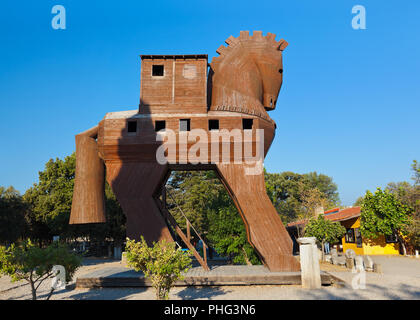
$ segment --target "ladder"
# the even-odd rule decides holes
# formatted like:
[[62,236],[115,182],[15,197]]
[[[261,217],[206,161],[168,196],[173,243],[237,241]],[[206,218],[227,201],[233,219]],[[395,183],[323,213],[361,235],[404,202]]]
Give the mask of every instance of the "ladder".
[[[155,198],[157,204],[163,217],[165,218],[173,229],[179,236],[188,248],[193,254],[204,270],[209,271],[207,260],[207,250],[208,246],[197,231],[192,225],[170,192],[165,188],[167,187],[162,187],[162,200]],[[169,195],[176,206],[185,220],[187,228],[187,235],[183,232],[171,214],[167,207],[166,200],[167,193]],[[203,257],[198,253],[194,246],[191,242],[191,228],[203,243]]]

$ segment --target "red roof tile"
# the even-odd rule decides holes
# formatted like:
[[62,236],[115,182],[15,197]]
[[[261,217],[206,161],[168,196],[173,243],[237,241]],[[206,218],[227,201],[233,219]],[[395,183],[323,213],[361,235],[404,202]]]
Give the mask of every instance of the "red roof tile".
[[340,211],[340,208],[334,208],[329,210],[328,210],[323,213],[326,214],[327,214]]
[[287,227],[295,226],[299,225],[304,224],[308,221],[306,220],[299,220],[301,221],[292,222],[287,224]]
[[360,216],[361,210],[360,206],[356,206],[358,207],[353,207],[344,209],[339,211],[340,212],[324,215],[325,218],[332,221],[339,221],[346,220],[351,218],[358,217]]
[[[357,217],[359,217],[361,212],[361,208],[359,206],[355,207],[347,208],[334,213],[330,213],[328,212],[333,212],[337,210],[338,209],[334,209],[330,210],[324,212],[324,218],[333,221],[342,221]],[[287,226],[290,227],[305,224],[307,223],[307,220],[299,220],[299,221],[288,223]]]

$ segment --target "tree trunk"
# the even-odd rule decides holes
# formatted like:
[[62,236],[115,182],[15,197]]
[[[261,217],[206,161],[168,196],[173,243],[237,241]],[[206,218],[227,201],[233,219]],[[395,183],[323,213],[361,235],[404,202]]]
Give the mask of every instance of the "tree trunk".
[[250,261],[244,248],[242,246],[241,250],[242,249],[244,256],[245,261],[247,265],[252,265],[252,263]]
[[30,282],[32,295],[32,300],[37,300],[36,293],[35,285],[34,284],[31,278]]
[[404,241],[399,235],[397,236],[400,244],[403,250],[403,255],[406,256],[407,254],[406,245],[405,247]]
[[322,241],[321,244],[322,245],[321,252],[322,252],[321,257],[322,262],[324,262],[324,249],[325,251],[324,245],[324,241]]
[[51,297],[55,289],[53,288],[51,288],[51,290],[49,294],[46,299],[47,300],[49,300]]
[[30,274],[29,279],[26,279],[29,283],[31,287],[32,299],[32,300],[36,300],[37,299],[36,295],[36,291],[35,286],[33,279],[33,269]]

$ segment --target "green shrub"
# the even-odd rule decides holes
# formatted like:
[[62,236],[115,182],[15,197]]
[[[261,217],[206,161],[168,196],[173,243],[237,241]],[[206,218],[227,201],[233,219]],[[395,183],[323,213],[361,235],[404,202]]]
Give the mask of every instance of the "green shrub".
[[305,237],[314,237],[321,243],[322,249],[322,260],[324,260],[324,253],[325,249],[324,246],[325,242],[334,243],[338,241],[345,235],[346,229],[338,222],[333,222],[329,220],[325,219],[323,215],[319,215],[317,219],[314,218],[310,219],[304,230]]
[[186,272],[191,266],[192,261],[190,257],[191,253],[186,253],[181,250],[176,248],[174,242],[168,242],[163,240],[158,242],[154,242],[152,247],[149,247],[142,236],[140,242],[127,239],[126,247],[127,257],[127,264],[132,267],[137,271],[141,271],[151,280],[152,284],[156,291],[156,298],[159,300],[165,300],[169,298],[169,292],[171,288],[178,279],[183,280],[182,272]]

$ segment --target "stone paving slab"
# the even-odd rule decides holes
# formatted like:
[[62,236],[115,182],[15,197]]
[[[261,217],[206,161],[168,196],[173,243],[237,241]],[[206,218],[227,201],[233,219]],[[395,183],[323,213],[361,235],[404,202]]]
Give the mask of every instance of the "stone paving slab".
[[[209,286],[232,285],[260,285],[264,284],[277,285],[301,285],[301,277],[300,272],[271,272],[264,266],[242,266],[226,265],[224,266],[213,266],[210,271],[206,271],[201,267],[195,267],[190,269],[184,276],[184,280],[180,280],[175,283],[176,286]],[[151,286],[150,281],[144,277],[144,274],[129,268],[121,266],[122,267],[106,267],[86,274],[77,278],[76,283],[76,288],[93,288],[116,287],[147,287]],[[329,285],[333,284],[341,281],[329,273],[321,272],[321,280],[323,285]]]

